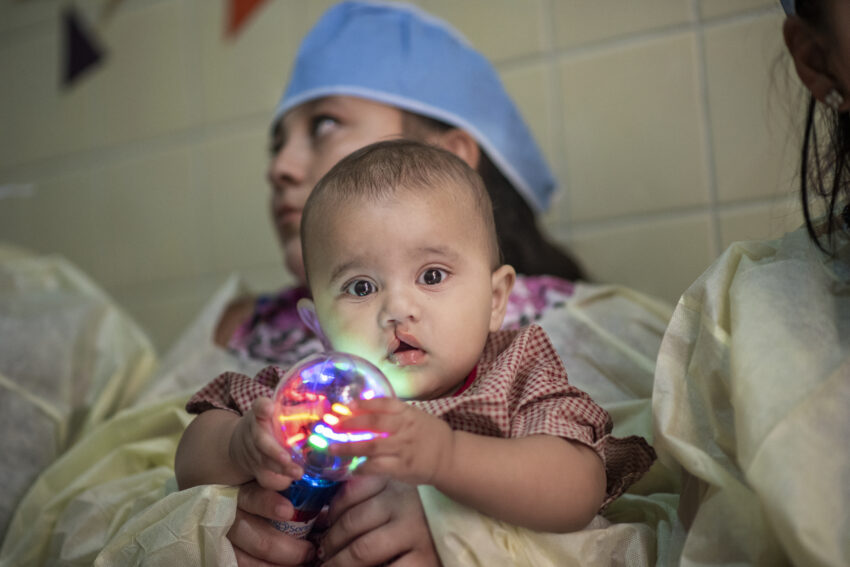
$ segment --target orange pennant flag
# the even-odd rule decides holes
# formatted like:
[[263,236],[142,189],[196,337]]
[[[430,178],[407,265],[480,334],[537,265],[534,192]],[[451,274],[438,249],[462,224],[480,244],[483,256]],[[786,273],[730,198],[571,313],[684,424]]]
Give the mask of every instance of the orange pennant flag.
[[227,37],[235,37],[248,18],[254,13],[259,6],[266,2],[266,0],[229,0],[229,8],[228,21],[226,33]]

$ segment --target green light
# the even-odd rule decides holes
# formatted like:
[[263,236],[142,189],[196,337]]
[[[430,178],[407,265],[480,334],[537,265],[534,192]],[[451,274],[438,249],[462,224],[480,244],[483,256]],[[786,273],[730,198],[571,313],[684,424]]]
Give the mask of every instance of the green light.
[[349,465],[349,471],[353,471],[361,464],[366,461],[366,457],[362,456],[357,456],[359,457],[354,457]]
[[328,446],[328,442],[325,438],[315,434],[311,434],[307,442],[316,448],[321,449],[326,449]]

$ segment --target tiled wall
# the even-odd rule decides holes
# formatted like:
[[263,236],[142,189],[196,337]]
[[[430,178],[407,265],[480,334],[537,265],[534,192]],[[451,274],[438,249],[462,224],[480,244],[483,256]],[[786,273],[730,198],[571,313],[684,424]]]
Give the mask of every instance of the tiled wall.
[[[288,281],[267,219],[265,175],[268,117],[281,92],[299,39],[331,2],[299,0],[269,1],[234,39],[223,38],[226,0],[123,0],[111,14],[102,0],[76,0],[108,50],[106,63],[66,91],[59,87],[60,45],[59,7],[71,3],[52,0],[0,0],[0,239],[40,251],[65,255],[95,278],[146,327],[161,348],[169,344],[231,271],[239,271],[258,289],[272,289]],[[420,0],[419,5],[452,22],[497,65],[510,92],[517,100],[563,185],[559,198],[543,222],[552,236],[574,250],[595,280],[624,284],[673,302],[731,241],[777,235],[800,222],[793,196],[801,97],[781,48],[781,12],[774,0]]]

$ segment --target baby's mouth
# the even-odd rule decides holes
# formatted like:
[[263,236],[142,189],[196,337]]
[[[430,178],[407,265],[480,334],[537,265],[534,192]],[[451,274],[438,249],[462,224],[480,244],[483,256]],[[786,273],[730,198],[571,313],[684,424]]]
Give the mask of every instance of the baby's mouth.
[[417,365],[421,363],[425,356],[425,351],[423,350],[413,342],[408,342],[395,336],[389,347],[388,361],[399,366],[406,366]]

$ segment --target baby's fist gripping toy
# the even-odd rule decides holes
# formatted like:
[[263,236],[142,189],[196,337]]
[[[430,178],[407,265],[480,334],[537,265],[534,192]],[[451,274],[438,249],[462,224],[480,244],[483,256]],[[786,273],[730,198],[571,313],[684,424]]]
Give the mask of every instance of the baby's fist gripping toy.
[[338,432],[335,427],[343,417],[352,414],[349,406],[353,401],[395,396],[392,387],[381,371],[369,362],[357,356],[338,352],[326,352],[305,358],[291,368],[277,386],[274,396],[276,438],[305,472],[302,478],[294,482],[282,494],[292,502],[296,510],[294,518],[287,522],[272,522],[279,530],[297,537],[305,537],[310,531],[319,513],[341,484],[363,459],[359,457],[341,457],[329,455],[328,449],[332,444],[373,439],[377,434],[368,431]]

